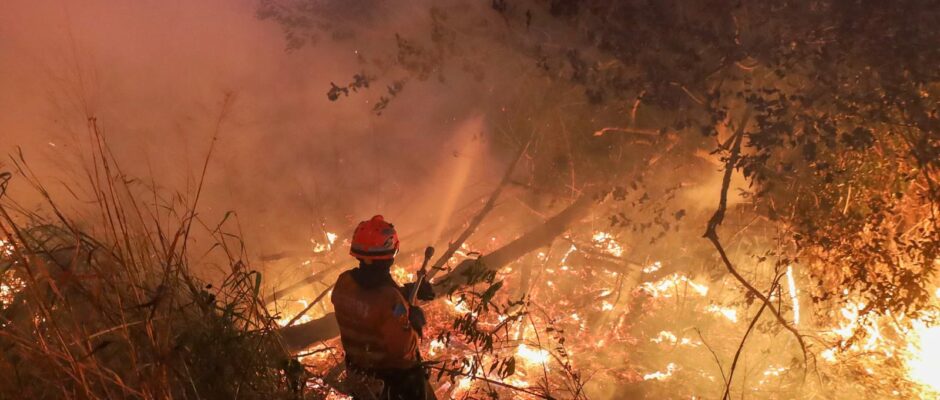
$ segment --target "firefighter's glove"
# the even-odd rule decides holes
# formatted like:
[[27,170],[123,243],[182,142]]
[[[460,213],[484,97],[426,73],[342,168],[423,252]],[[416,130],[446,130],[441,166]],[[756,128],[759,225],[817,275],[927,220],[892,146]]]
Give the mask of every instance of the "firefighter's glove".
[[[432,286],[426,280],[422,280],[422,283],[419,288],[417,295],[417,299],[424,301],[429,301],[435,299],[435,294]],[[403,288],[406,297],[410,296],[414,288],[415,283],[411,282],[405,284]]]
[[409,319],[412,327],[418,335],[419,337],[423,338],[423,328],[427,325],[427,321],[423,310],[418,306],[411,306],[409,312]]

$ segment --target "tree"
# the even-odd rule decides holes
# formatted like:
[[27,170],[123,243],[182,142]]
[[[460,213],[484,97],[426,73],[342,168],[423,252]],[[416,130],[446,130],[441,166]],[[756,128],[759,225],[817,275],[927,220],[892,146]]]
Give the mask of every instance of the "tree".
[[[904,0],[890,4],[833,0],[777,2],[703,1],[493,1],[487,4],[458,1],[438,2],[426,9],[424,32],[389,35],[388,50],[375,47],[376,57],[352,75],[388,83],[389,89],[379,97],[376,113],[394,108],[394,97],[412,85],[470,77],[496,89],[486,98],[505,142],[519,141],[532,130],[538,133],[532,148],[534,166],[526,184],[538,199],[568,197],[588,184],[612,182],[615,201],[597,212],[607,216],[634,259],[675,257],[676,236],[690,237],[686,228],[695,225],[699,235],[711,212],[689,210],[683,174],[698,179],[711,151],[747,180],[742,201],[729,205],[729,219],[762,221],[762,231],[751,228],[753,252],[782,266],[798,263],[818,285],[812,292],[813,301],[836,308],[850,301],[865,303],[859,319],[889,314],[916,316],[928,310],[930,286],[940,260],[940,116],[937,99],[940,94],[940,8],[922,1]],[[286,5],[264,2],[262,14],[281,23],[291,44],[322,30],[314,21],[325,19],[314,2],[300,1]],[[713,252],[703,240],[681,252],[681,256],[718,265]],[[736,189],[715,183],[714,192]],[[360,78],[350,84],[339,88],[361,88]],[[732,156],[735,142],[740,143],[740,155]]]

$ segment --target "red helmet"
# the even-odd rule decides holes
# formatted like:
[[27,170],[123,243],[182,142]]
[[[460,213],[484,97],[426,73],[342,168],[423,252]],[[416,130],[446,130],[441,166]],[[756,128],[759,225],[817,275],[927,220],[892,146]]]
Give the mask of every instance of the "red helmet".
[[370,260],[383,260],[392,259],[397,255],[399,248],[399,239],[393,225],[385,221],[382,215],[376,215],[369,220],[360,222],[353,235],[350,251],[350,254],[357,259]]

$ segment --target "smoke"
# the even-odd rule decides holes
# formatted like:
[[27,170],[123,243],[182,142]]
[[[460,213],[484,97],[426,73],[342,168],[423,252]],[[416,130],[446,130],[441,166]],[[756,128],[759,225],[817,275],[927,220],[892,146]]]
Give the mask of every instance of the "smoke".
[[[81,154],[87,154],[86,116],[95,116],[118,161],[129,176],[153,178],[162,191],[193,192],[214,134],[219,136],[209,168],[200,215],[206,222],[219,220],[226,211],[237,210],[247,241],[260,254],[307,246],[307,239],[323,225],[345,237],[357,221],[382,212],[406,233],[435,223],[441,231],[441,200],[448,197],[451,211],[466,182],[470,192],[490,190],[493,173],[479,150],[464,149],[465,141],[451,138],[468,123],[476,135],[486,135],[487,124],[475,107],[480,90],[457,79],[408,87],[380,117],[371,111],[385,87],[375,87],[332,102],[325,96],[331,81],[341,85],[362,69],[360,56],[394,45],[394,35],[416,18],[427,19],[427,8],[370,6],[345,7],[338,3],[324,9],[334,18],[349,18],[350,31],[320,38],[308,46],[289,53],[279,24],[257,19],[255,1],[120,1],[6,0],[0,22],[0,141],[4,155],[21,148],[27,160],[60,201],[80,206],[88,198],[72,198],[62,185],[83,181]],[[454,159],[464,163],[464,181],[449,181]],[[13,195],[27,196],[26,186],[14,181]]]
[[[473,42],[475,52],[491,52],[500,65],[485,66],[487,81],[481,85],[470,72],[408,85],[379,117],[372,111],[387,81],[330,102],[326,95],[331,82],[343,85],[364,68],[362,59],[394,51],[396,33],[405,36],[428,28],[428,2],[398,3],[323,1],[323,17],[331,25],[299,50],[289,51],[280,25],[256,17],[257,2],[246,0],[82,0],[4,0],[0,24],[0,153],[11,154],[19,148],[58,200],[79,211],[91,195],[78,190],[75,197],[64,187],[84,180],[82,154],[88,154],[87,116],[94,116],[126,174],[154,180],[161,191],[191,193],[199,182],[199,173],[214,136],[218,135],[198,215],[208,224],[221,220],[227,211],[237,211],[243,234],[253,256],[310,249],[309,239],[330,230],[346,240],[357,222],[378,213],[395,223],[402,235],[404,251],[422,248],[428,241],[450,239],[447,229],[462,221],[457,212],[497,184],[506,160],[493,151],[493,116],[485,113],[494,92],[507,91],[524,103],[531,88],[532,104],[511,104],[511,112],[530,110],[537,120],[541,106],[566,95],[556,88],[526,87],[523,82],[545,79],[518,74],[505,50]],[[722,169],[717,156],[705,154],[690,167],[652,166],[667,171],[655,176],[657,187],[684,178],[695,185],[682,192],[681,202],[703,222],[717,203]],[[657,245],[673,256],[697,255],[683,239],[699,237],[704,224],[691,225]],[[595,139],[599,160],[614,154],[612,138]],[[539,218],[523,212],[496,221],[506,225]],[[21,199],[30,193],[22,182],[13,181],[11,193]],[[541,157],[567,169],[568,159],[550,153]],[[597,398],[615,398],[614,388],[599,388]],[[545,124],[549,140],[565,130]],[[669,210],[677,224],[686,210]],[[653,246],[644,242],[622,244],[628,247]],[[629,362],[625,360],[604,360],[611,366]],[[554,124],[558,116],[548,114],[544,119]],[[591,138],[592,131],[571,133]],[[0,168],[7,171],[11,165],[0,160]],[[744,185],[736,175],[734,188]]]

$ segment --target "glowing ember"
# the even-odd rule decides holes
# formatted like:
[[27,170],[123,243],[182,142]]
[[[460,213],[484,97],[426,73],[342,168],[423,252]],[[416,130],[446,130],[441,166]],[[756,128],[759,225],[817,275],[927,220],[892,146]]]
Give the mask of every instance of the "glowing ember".
[[26,286],[25,282],[21,279],[15,276],[11,270],[9,270],[0,275],[0,306],[5,307],[12,303],[14,296]]
[[13,245],[8,242],[4,240],[0,239],[0,255],[9,257],[13,255],[14,251],[14,249]]

